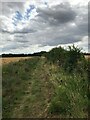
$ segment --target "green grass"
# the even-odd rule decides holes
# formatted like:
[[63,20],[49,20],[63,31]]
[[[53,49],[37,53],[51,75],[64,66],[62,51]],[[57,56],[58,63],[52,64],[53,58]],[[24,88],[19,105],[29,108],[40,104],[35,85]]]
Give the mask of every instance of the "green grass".
[[2,71],[3,78],[2,83],[3,87],[2,92],[3,90],[3,98],[2,96],[3,104],[2,102],[3,107],[2,111],[3,115],[3,118],[30,118],[51,117],[59,117],[70,118],[68,117],[75,118],[83,118],[87,117],[88,111],[87,112],[88,102],[87,92],[88,84],[88,74],[86,69],[84,67],[82,71],[79,67],[78,69],[79,73],[75,69],[72,74],[66,71],[61,67],[61,68],[56,64],[54,64],[46,59],[47,58],[39,57],[34,57],[31,59],[29,59],[21,61],[15,63],[11,63],[7,65],[4,65]]

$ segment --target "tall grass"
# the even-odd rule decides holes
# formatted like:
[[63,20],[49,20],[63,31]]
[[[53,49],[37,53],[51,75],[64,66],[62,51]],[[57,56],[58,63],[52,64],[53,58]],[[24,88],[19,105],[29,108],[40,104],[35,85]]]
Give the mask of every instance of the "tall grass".
[[[46,54],[46,58],[51,62],[58,65],[59,67],[59,68],[63,74],[63,76],[60,76],[61,82],[57,85],[55,93],[51,101],[50,108],[50,110],[49,108],[51,114],[58,114],[58,115],[62,114],[63,116],[64,117],[79,118],[87,117],[88,99],[88,62],[85,58],[83,53],[81,53],[81,50],[73,45],[72,48],[70,45],[68,50],[66,50],[62,48],[61,47],[52,49],[49,53]],[[65,78],[62,77],[65,76]]]

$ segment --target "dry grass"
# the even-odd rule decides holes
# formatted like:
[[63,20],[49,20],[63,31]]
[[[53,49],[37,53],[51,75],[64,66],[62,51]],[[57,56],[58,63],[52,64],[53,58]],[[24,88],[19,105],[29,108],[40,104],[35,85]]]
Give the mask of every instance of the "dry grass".
[[[31,58],[32,57],[10,57],[6,58],[2,58],[0,59],[0,64],[3,64],[1,65],[6,64],[7,64],[11,62],[18,62],[19,60],[23,60]],[[1,60],[2,59],[2,62]]]
[[89,60],[90,60],[90,55],[85,55],[85,58]]

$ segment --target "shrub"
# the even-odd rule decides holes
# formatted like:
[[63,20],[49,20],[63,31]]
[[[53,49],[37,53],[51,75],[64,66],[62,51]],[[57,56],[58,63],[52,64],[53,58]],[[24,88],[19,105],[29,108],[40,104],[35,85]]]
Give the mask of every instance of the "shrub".
[[54,48],[45,55],[46,57],[50,62],[58,64],[59,66],[64,68],[66,70],[70,72],[73,71],[78,65],[80,61],[82,65],[83,64],[85,59],[84,56],[84,55],[85,54],[81,53],[81,49],[78,48],[73,45],[74,46],[69,46],[69,48],[70,49],[66,50],[65,49],[61,47],[57,48]]
[[61,47],[57,48],[54,48],[46,54],[46,58],[50,61],[54,63],[59,63],[59,65],[63,64],[61,63],[64,62],[65,58],[65,55],[67,51],[65,50]]
[[84,58],[84,56],[81,52],[81,50],[73,45],[74,46],[69,46],[69,49],[66,56],[66,62],[64,68],[69,70],[69,72],[70,72],[78,66],[79,61],[82,61]]

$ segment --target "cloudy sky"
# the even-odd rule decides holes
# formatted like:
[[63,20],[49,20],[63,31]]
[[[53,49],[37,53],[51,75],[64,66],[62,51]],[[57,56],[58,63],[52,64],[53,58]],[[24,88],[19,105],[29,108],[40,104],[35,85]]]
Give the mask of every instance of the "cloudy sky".
[[47,51],[54,47],[58,46],[62,46],[66,48],[68,45],[72,45],[73,44],[83,49],[84,52],[88,52],[88,4],[89,0],[24,0],[19,0],[19,3],[18,0],[0,0],[0,6],[1,10],[0,15],[0,54],[5,53],[32,53],[42,51]]

